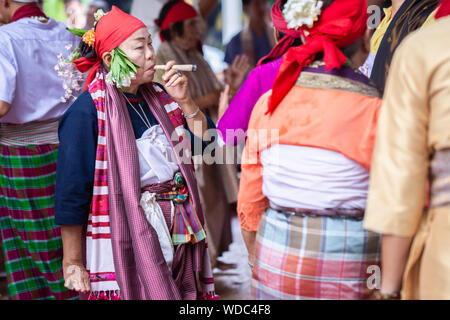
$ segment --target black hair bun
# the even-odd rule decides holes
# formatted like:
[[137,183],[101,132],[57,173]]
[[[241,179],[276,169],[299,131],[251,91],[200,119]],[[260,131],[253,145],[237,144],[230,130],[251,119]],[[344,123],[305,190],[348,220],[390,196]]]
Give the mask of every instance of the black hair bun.
[[95,48],[92,46],[90,46],[81,40],[80,42],[79,49],[80,55],[88,59],[95,58],[96,56]]

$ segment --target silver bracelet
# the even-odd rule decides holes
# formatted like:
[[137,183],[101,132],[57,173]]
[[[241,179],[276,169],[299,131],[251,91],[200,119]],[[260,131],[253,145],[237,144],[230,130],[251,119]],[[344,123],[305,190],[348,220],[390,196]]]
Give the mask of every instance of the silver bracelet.
[[200,109],[197,105],[197,108],[195,112],[193,114],[189,115],[185,116],[187,115],[184,115],[185,119],[191,119],[198,115],[199,111],[200,113]]

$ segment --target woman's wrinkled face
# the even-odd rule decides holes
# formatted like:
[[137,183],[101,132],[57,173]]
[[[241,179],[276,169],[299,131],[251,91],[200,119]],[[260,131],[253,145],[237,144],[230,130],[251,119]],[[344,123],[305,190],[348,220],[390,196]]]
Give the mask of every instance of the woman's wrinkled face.
[[147,28],[141,28],[133,34],[118,47],[122,49],[132,62],[141,67],[137,69],[136,79],[132,80],[132,85],[140,85],[146,83],[152,82],[155,74],[155,64],[156,58],[154,49],[152,45],[152,40],[149,32]]

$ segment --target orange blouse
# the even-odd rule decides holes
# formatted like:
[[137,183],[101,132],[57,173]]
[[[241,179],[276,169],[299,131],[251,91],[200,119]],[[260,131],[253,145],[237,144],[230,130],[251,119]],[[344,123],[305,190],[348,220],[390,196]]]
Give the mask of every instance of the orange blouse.
[[[378,115],[382,101],[379,96],[366,85],[342,78],[326,75],[313,75],[314,79],[309,79],[307,87],[298,81],[272,115],[265,115],[271,91],[262,96],[254,108],[249,124],[248,137],[242,158],[242,170],[238,200],[238,214],[242,229],[249,231],[257,231],[259,221],[264,211],[269,205],[269,201],[262,192],[262,166],[260,160],[260,152],[275,144],[294,145],[320,148],[338,152],[369,170],[376,132]],[[326,79],[336,81],[338,85],[334,84],[332,90],[325,87],[330,84],[313,87],[313,81]]]

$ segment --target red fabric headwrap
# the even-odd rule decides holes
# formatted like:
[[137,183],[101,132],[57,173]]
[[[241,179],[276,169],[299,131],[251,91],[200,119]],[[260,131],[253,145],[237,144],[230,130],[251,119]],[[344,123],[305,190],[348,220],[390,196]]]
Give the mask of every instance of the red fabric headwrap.
[[437,19],[450,15],[450,0],[441,0],[441,3],[439,9],[436,14],[435,17]]
[[[183,1],[179,1],[179,2],[172,6],[166,16],[163,20],[161,24],[160,30],[163,31],[168,30],[171,24],[197,17],[198,13],[194,7],[190,5]],[[164,37],[160,34],[161,41],[165,41]],[[159,20],[155,20],[155,24],[159,24]]]
[[[340,51],[339,47],[344,47],[349,45],[358,40],[364,34],[367,24],[367,5],[366,0],[340,0],[334,2],[323,11],[321,15],[312,28],[305,27],[301,27],[298,31],[287,29],[287,22],[283,19],[284,22],[277,21],[277,29],[289,35],[298,37],[298,32],[309,31],[308,35],[304,35],[306,39],[306,44],[296,47],[290,47],[285,55],[274,84],[271,96],[269,100],[269,107],[267,113],[272,113],[289,91],[294,85],[303,68],[310,63],[314,61],[317,53],[324,52],[324,60],[326,69],[329,70],[336,68],[340,68],[348,58]],[[277,0],[277,17],[283,17],[279,7],[281,0]]]
[[36,17],[43,17],[47,18],[45,14],[42,11],[37,4],[33,3],[31,3],[23,6],[16,10],[10,22],[11,23],[19,20],[23,18]]
[[97,68],[100,66],[103,54],[111,51],[118,47],[123,42],[127,39],[140,28],[146,28],[146,25],[138,19],[122,11],[114,5],[111,11],[101,18],[96,27],[95,34],[95,46],[96,58],[87,59],[83,57],[72,62],[79,71],[84,73],[90,69],[91,70],[87,77],[84,90],[88,89],[89,84],[94,80]]

